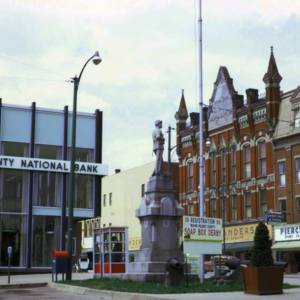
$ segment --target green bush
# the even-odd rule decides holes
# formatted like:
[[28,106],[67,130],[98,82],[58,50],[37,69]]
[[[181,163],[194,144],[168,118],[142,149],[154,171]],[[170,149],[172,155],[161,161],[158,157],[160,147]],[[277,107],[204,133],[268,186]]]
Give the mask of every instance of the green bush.
[[272,241],[270,239],[269,232],[267,227],[264,223],[260,222],[256,228],[255,232],[254,241],[254,246],[252,250],[251,261],[251,265],[256,267],[263,266],[272,266],[273,264],[273,260],[271,248]]

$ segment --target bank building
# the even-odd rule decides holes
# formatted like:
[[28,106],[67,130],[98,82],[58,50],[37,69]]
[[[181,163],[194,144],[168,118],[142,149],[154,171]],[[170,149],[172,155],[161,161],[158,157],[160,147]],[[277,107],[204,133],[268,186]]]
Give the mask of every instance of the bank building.
[[[34,102],[29,106],[4,104],[0,98],[0,272],[6,269],[8,260],[7,255],[7,247],[12,246],[12,254],[11,263],[13,268],[19,271],[48,269],[51,265],[52,250],[66,248],[68,183],[70,168],[71,127],[72,114],[66,105],[62,110],[38,108]],[[74,213],[74,225],[79,220],[96,217],[100,214],[101,177],[107,173],[106,166],[102,165],[102,113],[99,109],[92,113],[77,113],[76,148],[76,171]],[[79,242],[73,237],[73,256],[80,247]]]

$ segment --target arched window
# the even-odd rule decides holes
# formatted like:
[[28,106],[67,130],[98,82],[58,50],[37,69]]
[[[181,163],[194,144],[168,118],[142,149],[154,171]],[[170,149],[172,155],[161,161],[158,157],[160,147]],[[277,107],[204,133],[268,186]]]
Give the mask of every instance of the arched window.
[[190,159],[187,163],[187,192],[193,192],[194,190],[194,186],[193,181],[194,183],[193,170],[193,161],[191,160]]
[[266,176],[266,145],[265,141],[261,141],[257,143],[258,155],[258,175],[261,176]]
[[236,157],[236,148],[237,147],[233,146],[232,145],[230,154],[231,162],[231,181],[236,181],[236,175],[237,171],[236,164],[237,166]]
[[243,172],[244,178],[250,178],[251,176],[251,166],[250,149],[250,144],[247,144],[243,146]]
[[216,154],[215,152],[211,152],[210,155],[211,171],[210,177],[211,179],[211,184],[212,186],[216,185]]
[[220,152],[221,156],[221,183],[223,183],[223,185],[226,181],[226,149],[224,148],[222,148]]

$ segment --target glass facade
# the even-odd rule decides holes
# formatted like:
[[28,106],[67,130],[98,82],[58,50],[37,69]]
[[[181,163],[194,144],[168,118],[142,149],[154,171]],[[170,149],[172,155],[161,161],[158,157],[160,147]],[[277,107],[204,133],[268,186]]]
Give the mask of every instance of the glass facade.
[[[26,266],[27,220],[27,215],[28,209],[27,205],[28,199],[28,172],[10,169],[0,169],[0,249],[0,266],[7,266],[7,250],[8,246],[12,247],[11,265],[17,267],[22,267]],[[29,147],[27,144],[14,142],[1,142],[1,155],[23,157],[28,155]]]
[[26,231],[27,217],[23,215],[13,214],[6,214],[0,213],[0,243],[1,247],[0,256],[0,266],[7,266],[8,260],[7,253],[7,249],[10,245],[12,248],[11,265],[17,267],[24,267],[26,264],[26,248],[27,236]]
[[53,250],[59,249],[60,225],[60,217],[44,216],[33,216],[32,233],[32,266],[51,266],[51,259]]
[[[60,249],[60,236],[61,218],[53,215],[52,211],[47,212],[46,215],[36,215],[36,213],[31,217],[28,216],[29,200],[30,171],[24,170],[8,169],[2,168],[0,170],[0,266],[7,266],[7,247],[12,245],[13,251],[11,264],[15,267],[27,267],[28,263],[27,259],[28,247],[28,223],[31,219],[32,224],[31,253],[31,259],[30,263],[32,267],[51,267],[52,250]],[[44,207],[61,208],[62,200],[63,173],[55,172],[37,171],[33,171],[33,185],[32,206],[40,209]],[[75,199],[74,208],[93,209],[94,176],[77,174],[76,177]],[[29,151],[29,144],[13,142],[0,142],[0,154],[5,156],[28,157]],[[34,151],[35,157],[42,159],[62,160],[62,146],[40,145],[36,145]],[[89,162],[93,162],[93,150],[79,148],[76,154],[76,161]]]

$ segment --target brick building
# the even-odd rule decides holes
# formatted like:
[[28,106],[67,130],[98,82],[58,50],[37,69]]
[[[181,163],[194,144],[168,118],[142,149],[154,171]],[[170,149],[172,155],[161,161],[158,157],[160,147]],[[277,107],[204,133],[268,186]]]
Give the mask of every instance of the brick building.
[[[280,209],[277,194],[283,191],[275,187],[279,179],[275,179],[275,172],[278,167],[274,162],[279,154],[275,153],[273,143],[275,133],[283,122],[279,118],[280,103],[291,96],[292,92],[282,93],[280,88],[281,77],[278,70],[272,48],[267,71],[263,77],[265,85],[264,95],[260,96],[258,90],[250,88],[246,90],[246,98],[238,94],[233,85],[233,81],[226,67],[222,66],[219,69],[211,98],[208,106],[203,108],[203,129],[204,133],[205,181],[205,212],[206,216],[223,218],[226,226],[226,250],[235,254],[248,252],[252,243],[252,238],[249,239],[248,224],[254,224],[263,219],[266,209]],[[183,93],[175,116],[177,124],[177,150],[180,166],[180,201],[187,215],[198,215],[199,207],[198,203],[199,149],[199,118],[198,113],[191,113],[189,117]],[[239,236],[230,236],[236,232]],[[187,121],[190,116],[189,124]]]

